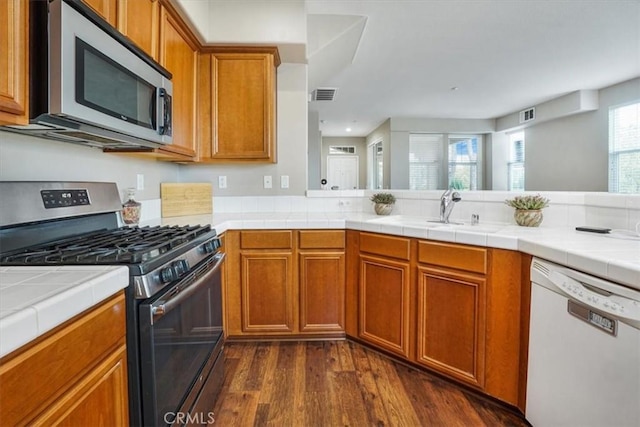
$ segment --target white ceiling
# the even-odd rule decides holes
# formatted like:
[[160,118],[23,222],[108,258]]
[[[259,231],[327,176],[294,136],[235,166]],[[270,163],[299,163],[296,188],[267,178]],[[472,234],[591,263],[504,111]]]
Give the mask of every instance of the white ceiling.
[[[336,87],[338,91],[334,102],[310,102],[309,109],[320,114],[322,136],[366,136],[389,117],[468,118],[481,119],[500,117],[580,89],[598,89],[640,76],[640,0],[323,0],[306,0],[307,14],[348,15],[367,18],[364,29],[354,45],[353,30],[345,31],[341,25],[327,26],[335,31],[335,43],[328,43],[324,53],[321,48],[309,53],[309,76],[320,75],[322,81],[310,81],[309,91],[321,87]],[[345,55],[332,54],[331,50],[339,49],[342,44],[354,62],[344,61]],[[329,76],[326,71],[332,56],[341,58]],[[349,43],[341,43],[344,33],[349,33]],[[309,47],[314,43],[309,33]]]

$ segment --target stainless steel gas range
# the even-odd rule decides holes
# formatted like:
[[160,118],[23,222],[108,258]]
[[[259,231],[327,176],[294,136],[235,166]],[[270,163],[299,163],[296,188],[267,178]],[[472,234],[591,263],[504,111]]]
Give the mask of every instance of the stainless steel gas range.
[[130,269],[130,283],[126,290],[129,399],[130,425],[178,425],[192,419],[213,419],[213,406],[222,384],[224,371],[222,351],[224,343],[222,327],[221,278],[220,268],[224,258],[216,231],[208,226],[192,226],[120,227],[118,214],[122,205],[115,183],[75,182],[0,182],[0,265],[22,266],[55,265],[123,265]]

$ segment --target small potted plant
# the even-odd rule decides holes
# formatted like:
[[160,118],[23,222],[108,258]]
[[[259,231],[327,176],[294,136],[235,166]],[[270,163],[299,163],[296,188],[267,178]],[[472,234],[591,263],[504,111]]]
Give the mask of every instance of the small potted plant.
[[536,195],[531,195],[517,196],[512,199],[506,199],[505,203],[515,209],[514,218],[517,224],[521,226],[535,227],[539,226],[543,219],[542,209],[549,205],[550,200],[538,194]]
[[377,215],[389,215],[393,209],[396,199],[394,195],[390,193],[377,193],[372,195],[370,199],[374,204],[374,209]]

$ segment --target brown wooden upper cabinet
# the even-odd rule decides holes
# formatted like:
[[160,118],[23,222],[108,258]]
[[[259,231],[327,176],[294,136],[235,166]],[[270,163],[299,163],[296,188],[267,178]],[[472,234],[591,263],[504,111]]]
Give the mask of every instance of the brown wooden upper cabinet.
[[173,143],[158,149],[159,153],[165,155],[174,160],[192,160],[196,155],[196,131],[195,133],[197,67],[198,47],[197,43],[175,12],[171,12],[162,4],[160,10],[160,33],[159,62],[172,73],[173,93],[173,135]]
[[118,0],[117,7],[117,29],[131,40],[151,57],[157,60],[159,43],[158,39],[159,21],[159,0]]
[[118,4],[118,0],[82,0],[87,5],[114,27],[116,26],[118,19],[118,9],[117,11]]
[[226,46],[204,48],[199,67],[199,129],[199,162],[276,162],[276,69],[280,63],[278,51],[276,47],[255,47]]
[[28,18],[28,0],[5,0],[0,2],[0,124],[28,124],[28,77],[29,73],[28,60],[28,37],[29,33]]

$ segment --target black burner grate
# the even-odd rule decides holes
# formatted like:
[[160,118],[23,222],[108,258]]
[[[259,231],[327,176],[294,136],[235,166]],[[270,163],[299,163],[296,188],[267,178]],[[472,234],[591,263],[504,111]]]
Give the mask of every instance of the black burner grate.
[[114,230],[105,230],[88,233],[11,252],[0,256],[0,262],[12,265],[50,265],[83,264],[93,265],[98,264],[137,264],[147,262],[211,231],[210,226],[198,226],[189,226],[122,227]]

